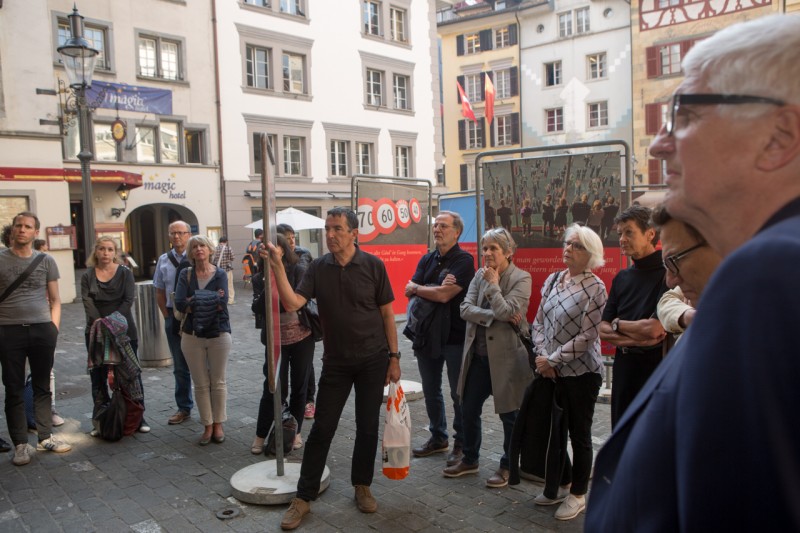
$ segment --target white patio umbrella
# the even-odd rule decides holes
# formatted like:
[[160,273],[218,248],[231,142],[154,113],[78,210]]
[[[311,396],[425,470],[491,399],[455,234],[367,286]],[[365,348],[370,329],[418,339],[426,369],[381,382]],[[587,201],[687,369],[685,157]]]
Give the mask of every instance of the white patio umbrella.
[[[278,224],[288,224],[296,231],[311,229],[321,229],[325,227],[325,220],[296,209],[292,207],[276,212],[276,220]],[[263,218],[244,227],[251,229],[263,229]]]

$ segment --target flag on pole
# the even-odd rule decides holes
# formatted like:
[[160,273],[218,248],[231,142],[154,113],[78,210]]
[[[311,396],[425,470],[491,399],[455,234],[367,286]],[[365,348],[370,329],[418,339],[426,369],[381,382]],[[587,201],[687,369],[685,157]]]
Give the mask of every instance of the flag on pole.
[[485,110],[484,114],[487,121],[487,126],[492,124],[494,113],[495,87],[494,87],[491,78],[488,73],[485,76]]
[[475,115],[470,102],[466,95],[464,90],[458,81],[457,82],[458,90],[460,95],[462,108],[462,117],[470,119],[474,122],[477,122]]

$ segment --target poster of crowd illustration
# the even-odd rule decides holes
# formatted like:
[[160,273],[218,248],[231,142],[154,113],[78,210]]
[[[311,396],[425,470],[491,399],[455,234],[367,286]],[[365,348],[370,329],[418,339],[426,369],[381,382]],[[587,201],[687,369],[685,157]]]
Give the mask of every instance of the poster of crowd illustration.
[[538,157],[483,163],[484,215],[486,228],[502,226],[511,232],[520,247],[560,247],[565,228],[575,222],[588,225],[603,238],[604,244],[617,245],[617,236],[613,230],[613,220],[619,211],[621,180],[619,151],[585,154]]

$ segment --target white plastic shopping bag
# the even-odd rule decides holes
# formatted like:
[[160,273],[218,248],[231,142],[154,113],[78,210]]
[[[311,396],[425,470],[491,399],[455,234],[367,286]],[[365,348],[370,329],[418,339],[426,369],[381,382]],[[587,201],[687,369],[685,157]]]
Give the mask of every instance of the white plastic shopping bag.
[[387,478],[399,480],[405,478],[409,474],[411,438],[411,422],[409,410],[405,395],[399,383],[391,382],[388,389],[386,415],[382,446],[383,472]]

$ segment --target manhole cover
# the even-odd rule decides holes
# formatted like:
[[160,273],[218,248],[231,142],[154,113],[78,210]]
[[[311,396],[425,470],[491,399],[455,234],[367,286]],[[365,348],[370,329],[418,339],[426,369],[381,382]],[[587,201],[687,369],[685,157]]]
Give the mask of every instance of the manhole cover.
[[86,386],[82,386],[74,384],[61,384],[56,381],[56,400],[63,399],[63,400],[75,398],[89,394],[89,390]]

